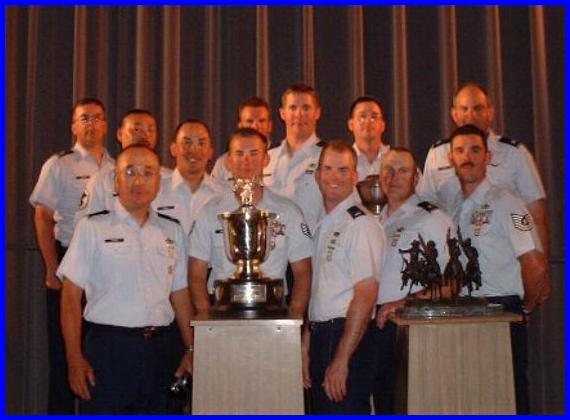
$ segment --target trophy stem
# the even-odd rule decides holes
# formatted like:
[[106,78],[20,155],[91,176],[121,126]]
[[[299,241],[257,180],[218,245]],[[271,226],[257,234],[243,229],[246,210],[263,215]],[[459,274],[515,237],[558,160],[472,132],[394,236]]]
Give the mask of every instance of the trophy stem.
[[253,277],[259,277],[259,261],[256,259],[247,259],[245,260],[239,260],[237,264],[237,268],[236,277],[238,278],[243,276],[248,278]]

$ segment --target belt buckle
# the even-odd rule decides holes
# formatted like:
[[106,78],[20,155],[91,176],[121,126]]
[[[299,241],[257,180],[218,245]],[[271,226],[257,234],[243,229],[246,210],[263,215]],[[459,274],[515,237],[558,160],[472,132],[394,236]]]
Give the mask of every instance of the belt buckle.
[[153,337],[157,329],[157,327],[151,326],[147,327],[144,327],[143,330],[143,336],[145,339],[149,339]]

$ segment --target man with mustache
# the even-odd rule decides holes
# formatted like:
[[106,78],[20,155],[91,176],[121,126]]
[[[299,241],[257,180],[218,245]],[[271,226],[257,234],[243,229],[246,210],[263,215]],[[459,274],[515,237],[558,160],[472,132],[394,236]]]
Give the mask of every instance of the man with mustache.
[[[156,145],[158,137],[158,131],[156,119],[150,111],[143,109],[131,109],[122,116],[121,123],[116,133],[117,140],[123,149],[132,144],[142,144],[154,149]],[[79,209],[75,216],[75,224],[81,218],[89,214],[101,211],[110,208],[113,204],[116,194],[114,190],[114,176],[113,167],[108,169],[91,178],[85,187],[83,195],[78,203]],[[163,181],[167,180],[172,170],[161,166],[161,176]]]
[[[534,308],[547,300],[550,293],[550,286],[544,254],[540,251],[532,232],[535,228],[532,216],[522,201],[509,190],[495,186],[487,176],[487,168],[491,158],[487,143],[487,134],[474,125],[467,125],[458,128],[450,135],[448,159],[455,171],[461,188],[451,208],[454,223],[460,228],[464,241],[469,240],[478,253],[482,280],[482,286],[471,295],[484,297],[491,302],[503,304],[506,310],[522,314],[530,314]],[[517,414],[529,414],[528,388],[526,375],[527,363],[527,340],[526,321],[511,323],[511,338]]]
[[[501,188],[507,188],[516,194],[523,200],[533,219],[536,227],[533,232],[541,240],[536,243],[548,259],[549,252],[549,238],[545,190],[534,160],[527,148],[520,142],[495,134],[491,128],[495,110],[487,92],[479,83],[467,82],[458,89],[453,98],[453,105],[450,110],[451,117],[457,127],[469,124],[474,125],[484,132],[490,155],[487,175],[491,183]],[[450,149],[450,139],[445,139],[435,143],[429,150],[424,167],[423,175],[418,185],[418,194],[428,201],[435,203],[448,211],[461,187],[452,166],[449,164],[447,156]]]

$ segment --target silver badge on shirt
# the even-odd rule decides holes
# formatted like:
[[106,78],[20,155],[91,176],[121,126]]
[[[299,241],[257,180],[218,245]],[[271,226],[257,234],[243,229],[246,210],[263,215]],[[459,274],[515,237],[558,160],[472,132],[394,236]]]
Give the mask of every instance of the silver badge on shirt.
[[473,211],[471,218],[471,224],[474,225],[474,236],[480,236],[483,225],[490,223],[490,219],[494,210],[490,209],[488,204],[483,204],[480,208]]

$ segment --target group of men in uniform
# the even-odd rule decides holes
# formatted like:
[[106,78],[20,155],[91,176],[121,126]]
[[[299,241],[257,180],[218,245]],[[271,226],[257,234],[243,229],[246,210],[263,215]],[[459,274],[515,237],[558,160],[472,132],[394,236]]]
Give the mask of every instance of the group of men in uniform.
[[[158,413],[168,411],[168,380],[192,373],[193,336],[188,323],[195,313],[206,312],[214,302],[212,281],[229,277],[235,268],[225,255],[223,228],[216,215],[240,206],[232,185],[236,178],[262,179],[253,192],[254,206],[280,215],[271,226],[271,253],[260,269],[268,278],[290,278],[289,303],[292,316],[306,318],[302,335],[303,385],[309,390],[312,414],[369,414],[372,394],[376,413],[391,413],[394,409],[395,326],[387,320],[404,303],[408,291],[401,288],[401,252],[420,236],[435,243],[442,268],[448,259],[447,238],[458,226],[479,253],[483,285],[476,293],[519,313],[529,313],[548,298],[550,290],[546,269],[548,242],[544,189],[530,153],[522,144],[497,136],[490,129],[494,109],[484,88],[471,82],[457,90],[450,115],[458,127],[447,140],[433,144],[422,174],[410,149],[388,146],[382,140],[385,124],[381,102],[367,95],[354,100],[346,123],[355,140],[352,147],[341,141],[320,141],[316,127],[322,110],[317,92],[305,84],[290,85],[282,94],[279,114],[285,125],[285,138],[279,146],[270,149],[271,115],[269,104],[259,98],[249,98],[239,105],[237,128],[229,137],[227,152],[218,159],[210,176],[205,170],[213,155],[212,137],[206,122],[194,119],[184,120],[177,126],[169,148],[177,164],[174,170],[163,168],[154,149],[158,136],[156,118],[147,110],[135,109],[125,113],[116,134],[122,148],[114,163],[105,150],[106,118],[104,105],[97,99],[84,98],[72,109],[71,130],[76,140],[73,149],[50,158],[44,165],[29,202],[34,206],[38,244],[45,264],[49,307],[50,380],[49,413],[74,413],[74,394],[80,398],[79,413]],[[522,322],[512,327],[517,409],[528,413],[526,374],[526,325]],[[378,218],[372,215],[362,204],[354,186],[367,175],[378,175],[387,202]],[[420,298],[430,298],[426,291],[417,286],[409,291]]]

